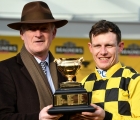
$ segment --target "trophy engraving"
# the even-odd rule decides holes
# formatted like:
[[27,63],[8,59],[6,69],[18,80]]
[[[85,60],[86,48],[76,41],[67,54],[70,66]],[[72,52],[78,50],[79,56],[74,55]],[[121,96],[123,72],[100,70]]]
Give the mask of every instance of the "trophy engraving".
[[95,109],[89,105],[90,103],[89,97],[89,93],[85,90],[81,84],[82,83],[76,82],[78,81],[73,81],[73,79],[81,68],[82,60],[83,62],[83,57],[79,58],[62,58],[56,59],[53,61],[57,64],[57,68],[66,78],[67,76],[67,81],[60,83],[60,88],[57,90],[55,92],[53,96],[53,107],[48,110],[48,114],[67,113],[75,112],[90,111],[94,111]]
[[86,96],[86,93],[82,94],[70,94],[64,95],[66,94],[60,95],[55,95],[54,98],[55,99],[54,106],[69,105],[87,105],[87,97],[83,97]]

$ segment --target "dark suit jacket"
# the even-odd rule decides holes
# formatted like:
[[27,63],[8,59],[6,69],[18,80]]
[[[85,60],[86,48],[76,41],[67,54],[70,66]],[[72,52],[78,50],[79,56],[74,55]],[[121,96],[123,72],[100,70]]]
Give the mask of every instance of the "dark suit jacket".
[[[40,105],[37,91],[32,79],[30,75],[24,65],[21,59],[20,54],[19,54],[16,56],[11,58],[0,62],[0,120],[39,120]],[[64,77],[58,72],[58,75],[59,83],[67,80],[66,79],[65,77]]]

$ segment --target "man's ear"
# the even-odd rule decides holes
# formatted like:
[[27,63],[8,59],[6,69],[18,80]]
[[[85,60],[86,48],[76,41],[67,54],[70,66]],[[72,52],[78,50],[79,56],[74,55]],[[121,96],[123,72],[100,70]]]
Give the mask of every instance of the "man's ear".
[[122,52],[124,48],[124,42],[122,40],[119,44],[119,52]]
[[90,41],[88,44],[89,51],[92,53],[92,45]]
[[53,34],[53,38],[55,38],[57,31],[56,27],[55,29],[54,27]]
[[23,35],[23,30],[20,29],[20,35]]
[[20,30],[20,36],[22,40],[24,40],[23,35],[23,30]]

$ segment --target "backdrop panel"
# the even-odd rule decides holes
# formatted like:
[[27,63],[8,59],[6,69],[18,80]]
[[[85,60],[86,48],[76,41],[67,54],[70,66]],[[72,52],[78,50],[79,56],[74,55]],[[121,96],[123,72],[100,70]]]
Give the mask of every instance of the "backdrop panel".
[[[90,51],[89,53],[88,45],[89,39],[85,38],[55,38],[52,43],[51,47],[51,51],[55,57],[56,58],[77,58],[84,57],[84,61],[80,70],[79,70],[77,75],[78,81],[80,81],[87,75],[93,71],[94,69],[95,64],[94,63]],[[139,63],[140,59],[140,40],[134,40],[130,39],[132,40],[123,40],[125,44],[123,52],[120,55],[120,60],[122,63],[122,64],[135,68],[139,73],[140,71],[140,67]],[[15,55],[19,52],[23,44],[23,42],[20,38],[19,36],[0,36],[0,61],[6,59]]]

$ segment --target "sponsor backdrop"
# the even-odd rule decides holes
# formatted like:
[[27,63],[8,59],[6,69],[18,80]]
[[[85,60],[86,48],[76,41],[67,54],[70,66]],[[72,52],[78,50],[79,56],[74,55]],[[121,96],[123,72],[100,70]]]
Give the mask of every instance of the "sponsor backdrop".
[[[55,38],[51,46],[51,51],[55,57],[56,58],[77,58],[84,57],[84,61],[83,61],[81,69],[78,71],[77,76],[77,80],[80,81],[87,75],[93,71],[94,69],[94,63],[90,51],[89,53],[87,42],[88,44],[89,40],[88,38]],[[120,55],[120,60],[122,63],[122,64],[135,68],[139,73],[140,71],[140,67],[139,63],[140,59],[140,44],[139,40],[123,40],[125,44],[124,50],[123,51]],[[19,52],[23,44],[23,41],[21,40],[19,36],[0,36],[0,61],[6,59],[15,55]]]

